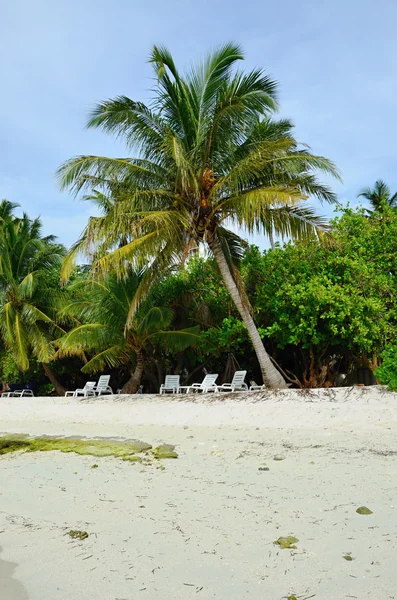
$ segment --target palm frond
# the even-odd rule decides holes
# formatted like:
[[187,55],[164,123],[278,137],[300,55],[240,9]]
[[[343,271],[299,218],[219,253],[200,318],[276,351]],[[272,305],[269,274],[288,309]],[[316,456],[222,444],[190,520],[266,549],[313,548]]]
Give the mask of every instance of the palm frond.
[[194,347],[198,342],[200,338],[200,329],[198,325],[194,327],[176,331],[161,331],[154,334],[150,337],[155,341],[159,342],[169,351],[180,352],[190,347]]
[[150,335],[156,332],[160,329],[165,329],[170,327],[173,317],[173,313],[171,309],[163,307],[152,307],[146,312],[140,321],[137,327],[137,330],[140,335]]
[[229,264],[231,268],[239,267],[244,254],[244,252],[248,245],[248,243],[237,234],[230,230],[221,226],[217,226],[217,234],[221,242],[222,248]]
[[37,279],[38,271],[33,271],[28,273],[20,283],[18,287],[19,287],[19,293],[21,297],[27,298],[31,298],[37,284]]
[[147,160],[136,158],[111,158],[86,155],[88,156],[78,156],[67,161],[60,166],[57,172],[57,176],[61,184],[61,189],[69,188],[76,194],[85,189],[92,190],[93,178],[95,183],[110,181],[114,184],[122,184],[124,187],[128,185],[142,186],[144,189],[146,185],[160,185],[164,180],[164,174],[159,166]]
[[65,282],[69,281],[70,277],[74,270],[76,266],[78,260],[80,256],[88,255],[89,251],[89,244],[86,236],[87,228],[83,233],[79,240],[73,244],[63,261],[60,273],[61,278],[61,282],[65,283]]
[[140,272],[140,281],[138,286],[135,291],[133,299],[130,303],[126,321],[126,328],[128,328],[141,304],[148,298],[150,291],[154,284],[167,275],[171,273],[172,269],[179,264],[179,255],[176,251],[173,239],[168,241],[163,247],[162,252],[151,258],[151,260]]
[[[389,186],[382,180],[377,180],[373,188],[367,187],[361,190],[357,197],[363,197],[369,201],[372,208],[376,211],[382,212],[387,206],[391,208],[395,208],[397,204],[397,192],[392,195]],[[372,215],[373,211],[368,210],[368,214]]]
[[0,203],[0,221],[3,222],[13,218],[13,214],[14,210],[20,206],[19,204],[11,202],[5,199],[3,199]]
[[325,218],[317,215],[313,208],[305,206],[287,206],[268,209],[268,214],[263,217],[262,224],[262,231],[267,234],[273,233],[284,239],[288,239],[310,240],[317,236],[319,231],[325,231],[329,229],[328,220]]
[[48,335],[37,326],[37,324],[33,324],[29,329],[29,344],[33,351],[34,355],[39,362],[50,362],[54,356],[55,350],[51,342],[52,342],[51,336]]
[[[22,370],[26,370],[29,368],[28,347],[28,338],[27,333],[24,327],[19,314],[15,311],[14,315],[13,324],[13,330],[14,331],[10,332],[9,342],[14,351],[14,354],[19,365]],[[13,332],[13,338],[11,342],[11,336]]]
[[192,67],[187,78],[187,85],[191,93],[197,118],[197,130],[200,131],[202,124],[208,117],[208,112],[211,111],[212,105],[216,99],[219,92],[219,87],[223,85],[225,80],[229,75],[236,62],[244,59],[243,53],[241,47],[234,43],[228,43],[211,52],[199,65]]
[[116,368],[128,363],[131,359],[131,352],[127,349],[119,345],[115,345],[100,352],[88,361],[81,370],[84,373],[93,373],[101,371],[104,367]]

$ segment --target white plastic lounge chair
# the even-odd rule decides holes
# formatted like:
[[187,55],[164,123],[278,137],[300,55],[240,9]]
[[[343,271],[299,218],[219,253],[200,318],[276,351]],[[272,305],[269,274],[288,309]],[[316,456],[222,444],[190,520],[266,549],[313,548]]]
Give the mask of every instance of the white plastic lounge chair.
[[174,393],[175,394],[179,393],[180,387],[179,385],[180,381],[180,376],[178,375],[166,375],[164,384],[161,384],[160,389],[160,394],[170,393]]
[[[265,384],[259,385],[257,385],[255,381],[251,381],[250,384],[251,384],[249,390],[250,391],[257,391],[266,390],[267,388]],[[286,383],[287,388],[292,386],[292,383]]]
[[91,396],[95,396],[95,391],[96,381],[92,382],[87,382],[84,387],[84,388],[77,389],[73,391],[67,391],[65,392],[65,396],[71,396],[75,397],[82,396],[86,397]]
[[201,383],[195,383],[190,386],[180,386],[180,392],[185,389],[186,393],[193,392],[203,392],[201,393],[216,392],[216,387],[215,382],[219,374],[207,374]]
[[236,371],[234,374],[233,379],[231,383],[225,383],[219,386],[216,386],[216,392],[225,391],[248,391],[248,386],[244,381],[247,371]]
[[249,391],[258,391],[266,389],[266,387],[264,384],[260,385],[259,385],[254,381],[250,381],[250,386]]
[[34,394],[32,390],[28,389],[23,389],[25,390],[17,390],[11,393],[11,396],[16,397],[34,397]]
[[94,389],[95,393],[99,396],[99,395],[108,394],[113,394],[113,390],[112,389],[109,385],[110,377],[112,376],[108,375],[101,375],[99,379],[97,384]]
[[34,397],[34,394],[32,390],[28,389],[23,389],[25,390],[17,390],[6,392],[1,394],[2,397],[24,397],[22,396],[29,397]]

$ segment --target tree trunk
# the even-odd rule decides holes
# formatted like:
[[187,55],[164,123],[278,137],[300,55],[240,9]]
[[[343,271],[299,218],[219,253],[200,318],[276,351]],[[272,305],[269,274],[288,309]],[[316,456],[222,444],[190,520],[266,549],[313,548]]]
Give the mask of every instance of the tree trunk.
[[159,389],[161,382],[158,381],[158,375],[153,358],[150,358],[148,362],[147,357],[146,359],[145,370],[147,374],[147,378],[149,381],[149,392],[157,393]]
[[249,336],[254,347],[261,370],[263,382],[265,385],[273,389],[286,387],[286,382],[282,376],[272,363],[267,353],[253,319],[243,299],[231,272],[222,249],[218,241],[214,237],[208,242],[214,256],[226,287],[243,321],[247,328]]
[[144,365],[143,356],[141,352],[137,352],[136,359],[136,366],[134,371],[131,377],[124,385],[121,390],[121,394],[136,394],[140,386],[141,380],[142,378]]
[[273,232],[271,229],[268,234],[270,245],[271,249],[275,250],[275,244],[274,239]]
[[207,361],[204,361],[206,362],[200,364],[196,367],[192,370],[194,371],[189,372],[184,383],[186,386],[187,382],[192,382],[192,379],[194,375],[200,371],[204,372],[202,374],[203,378],[205,373],[205,371],[204,370],[207,365]]
[[184,363],[184,353],[180,352],[178,357],[177,364],[174,370],[174,374],[176,375],[180,375],[182,371]]
[[60,396],[64,396],[66,391],[66,390],[54,375],[51,370],[48,364],[43,362],[42,365],[45,373],[52,385],[53,385],[55,390],[59,397]]
[[159,388],[162,382],[163,383],[164,380],[163,375],[163,371],[162,366],[158,360],[155,360],[155,366],[157,371],[157,375],[159,384]]

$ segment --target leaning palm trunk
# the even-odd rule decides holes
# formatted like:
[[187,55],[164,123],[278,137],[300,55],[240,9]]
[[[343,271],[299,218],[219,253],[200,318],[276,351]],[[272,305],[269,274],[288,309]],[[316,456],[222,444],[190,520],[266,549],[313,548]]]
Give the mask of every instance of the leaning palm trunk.
[[143,373],[143,369],[144,365],[143,356],[141,352],[137,352],[136,361],[136,367],[131,377],[124,385],[121,390],[121,394],[136,394],[140,386],[141,381]]
[[45,373],[51,383],[54,387],[55,390],[59,397],[60,396],[64,396],[66,391],[66,390],[61,384],[52,372],[48,364],[43,362],[42,365]]
[[209,241],[209,245],[214,256],[226,287],[245,325],[257,356],[261,371],[264,384],[271,388],[285,388],[286,384],[285,380],[272,363],[262,341],[254,321],[242,297],[231,272],[223,251],[218,241],[214,237]]

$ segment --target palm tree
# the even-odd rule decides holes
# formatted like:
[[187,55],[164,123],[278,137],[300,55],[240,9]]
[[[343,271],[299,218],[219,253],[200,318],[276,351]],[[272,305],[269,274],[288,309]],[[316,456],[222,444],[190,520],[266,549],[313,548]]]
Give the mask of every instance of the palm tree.
[[113,368],[127,365],[131,376],[122,389],[122,393],[135,394],[139,388],[144,369],[145,352],[150,344],[160,341],[165,348],[170,350],[181,351],[198,342],[199,327],[189,328],[177,331],[169,330],[174,315],[170,309],[154,307],[148,308],[143,306],[132,319],[128,318],[131,304],[140,282],[140,276],[130,271],[127,277],[121,280],[112,275],[106,278],[103,282],[85,280],[74,285],[74,300],[63,308],[63,315],[80,322],[58,341],[58,356],[82,355],[86,352],[94,356],[81,368],[84,373],[92,373],[102,370],[105,366]]
[[62,246],[56,244],[53,237],[41,237],[41,224],[39,219],[30,220],[25,213],[21,218],[14,217],[12,210],[16,205],[3,201],[0,208],[0,330],[5,347],[10,350],[20,370],[25,372],[29,367],[29,358],[32,354],[43,366],[45,373],[60,395],[64,390],[53,374],[48,364],[54,353],[52,341],[64,331],[57,325],[56,315],[58,300],[58,292],[48,279],[51,268],[60,267],[64,252]]
[[13,213],[14,209],[19,207],[19,205],[15,203],[13,203],[7,200],[3,199],[0,203],[0,226],[6,221],[12,218],[16,218]]
[[152,104],[148,106],[124,96],[105,101],[96,107],[88,122],[88,127],[99,128],[124,140],[128,148],[138,153],[136,158],[112,158],[97,156],[78,156],[64,163],[58,171],[62,186],[75,192],[97,189],[112,199],[101,217],[91,219],[81,238],[73,247],[64,265],[63,277],[67,279],[79,254],[95,254],[92,271],[101,274],[114,270],[121,278],[129,263],[144,274],[131,309],[131,316],[153,282],[169,270],[183,265],[190,252],[205,246],[214,256],[226,286],[247,328],[259,361],[264,381],[269,387],[285,387],[285,381],[270,360],[253,319],[251,308],[240,279],[237,265],[245,242],[237,232],[274,232],[282,236],[304,236],[325,222],[302,203],[309,195],[330,202],[336,201],[332,191],[317,181],[314,170],[337,176],[333,162],[310,153],[307,147],[300,147],[292,135],[292,125],[288,120],[272,121],[269,116],[276,108],[276,83],[259,69],[246,73],[233,69],[243,56],[240,46],[227,44],[208,56],[206,60],[181,76],[170,53],[164,48],[154,47],[150,58],[158,81]]
[[367,209],[365,210],[369,215],[373,215],[376,212],[384,212],[386,207],[393,209],[397,209],[397,192],[392,195],[389,186],[382,180],[377,180],[373,188],[368,187],[361,190],[357,197],[363,197],[368,200],[373,210]]

